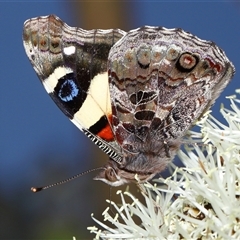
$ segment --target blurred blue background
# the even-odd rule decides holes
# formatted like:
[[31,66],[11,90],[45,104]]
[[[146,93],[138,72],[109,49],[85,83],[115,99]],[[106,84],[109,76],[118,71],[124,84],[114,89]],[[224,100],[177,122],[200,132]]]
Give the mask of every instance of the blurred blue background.
[[240,4],[236,2],[183,2],[179,1],[157,2],[98,2],[83,2],[77,3],[64,1],[34,2],[12,2],[0,2],[0,40],[1,44],[0,69],[1,82],[0,91],[0,147],[0,239],[72,239],[72,235],[79,239],[93,238],[86,228],[94,224],[89,215],[94,211],[96,218],[101,219],[101,213],[108,205],[105,201],[111,191],[113,200],[116,189],[112,189],[100,182],[93,181],[94,173],[88,174],[70,183],[35,194],[29,191],[31,186],[46,185],[66,178],[70,176],[101,165],[107,161],[107,157],[70,122],[55,105],[43,88],[25,54],[22,43],[22,28],[25,20],[32,17],[47,15],[53,13],[57,15],[70,26],[78,26],[84,28],[122,28],[126,31],[144,25],[151,25],[164,26],[169,28],[180,27],[194,34],[203,39],[215,41],[226,53],[228,57],[235,65],[237,72],[233,80],[225,90],[212,109],[214,116],[219,117],[220,103],[228,103],[224,96],[234,94],[234,89],[240,87],[239,71],[240,41]]

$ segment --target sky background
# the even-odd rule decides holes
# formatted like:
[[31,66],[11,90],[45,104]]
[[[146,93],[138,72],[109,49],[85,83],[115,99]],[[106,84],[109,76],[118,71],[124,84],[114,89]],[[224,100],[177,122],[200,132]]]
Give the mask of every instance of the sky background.
[[[25,20],[32,17],[42,16],[54,13],[69,25],[82,27],[87,26],[87,16],[93,16],[96,23],[92,28],[101,28],[101,18],[114,15],[107,2],[97,2],[91,1],[91,7],[97,11],[100,3],[104,11],[100,13],[93,14],[84,4],[78,4],[66,1],[37,2],[33,1],[4,2],[0,1],[0,77],[0,119],[0,231],[0,239],[71,239],[75,235],[77,239],[92,238],[86,228],[95,224],[90,216],[93,211],[97,218],[101,219],[101,212],[108,206],[104,199],[109,198],[109,191],[114,197],[116,189],[112,189],[100,182],[93,181],[94,173],[88,174],[70,183],[35,194],[30,192],[30,187],[53,183],[89,169],[102,165],[107,161],[107,157],[76,128],[55,105],[43,88],[25,54],[22,43],[22,28]],[[225,51],[227,56],[234,64],[236,68],[236,74],[233,80],[220,96],[212,109],[214,116],[219,117],[219,110],[221,102],[228,106],[225,96],[235,94],[234,90],[240,87],[240,63],[238,59],[240,55],[240,2],[220,1],[206,1],[202,2],[176,1],[161,2],[157,1],[135,1],[122,3],[122,20],[126,31],[144,25],[163,26],[169,28],[180,27],[205,40],[212,40]],[[111,25],[112,21],[109,17],[109,27],[117,27]]]

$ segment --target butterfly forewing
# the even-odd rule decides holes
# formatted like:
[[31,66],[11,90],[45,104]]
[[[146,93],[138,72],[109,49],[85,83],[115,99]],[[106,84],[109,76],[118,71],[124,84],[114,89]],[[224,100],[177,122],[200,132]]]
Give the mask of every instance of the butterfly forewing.
[[[117,149],[117,147],[114,142],[114,138],[109,121],[111,118],[111,110],[107,69],[108,54],[112,45],[126,33],[120,29],[100,30],[101,29],[87,31],[80,28],[70,27],[57,17],[53,15],[45,17],[34,18],[26,21],[24,25],[23,38],[24,46],[27,54],[33,66],[45,88],[48,93],[61,110],[68,116],[73,123],[95,142],[100,144],[108,143]],[[99,142],[98,137],[103,141],[103,143]]]

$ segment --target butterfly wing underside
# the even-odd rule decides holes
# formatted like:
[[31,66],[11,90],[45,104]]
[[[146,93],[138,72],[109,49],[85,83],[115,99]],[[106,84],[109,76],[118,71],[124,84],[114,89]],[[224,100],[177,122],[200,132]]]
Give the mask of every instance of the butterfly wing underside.
[[181,29],[171,29],[147,26],[132,30],[127,33],[118,29],[86,31],[80,28],[70,27],[54,15],[44,17],[34,18],[26,21],[24,25],[23,39],[26,52],[35,70],[48,93],[66,116],[111,158],[94,179],[103,181],[112,186],[118,186],[134,180],[137,173],[140,181],[147,181],[163,170],[174,157],[180,147],[181,141],[185,134],[213,103],[230,81],[234,74],[235,68],[223,51],[215,43],[201,39]]
[[45,89],[57,105],[68,118],[95,143],[112,158],[118,158],[119,148],[115,141],[111,126],[111,106],[107,70],[107,66],[108,54],[111,48],[121,37],[125,35],[124,31],[118,29],[102,30],[99,29],[87,31],[80,28],[71,27],[66,24],[60,19],[54,15],[48,15],[50,16],[29,19],[24,24],[23,37],[23,41],[26,53]]

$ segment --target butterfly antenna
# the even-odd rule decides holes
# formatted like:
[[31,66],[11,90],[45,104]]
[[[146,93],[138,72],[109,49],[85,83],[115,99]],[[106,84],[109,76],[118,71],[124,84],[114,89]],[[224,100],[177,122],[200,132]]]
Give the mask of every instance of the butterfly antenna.
[[99,168],[97,168],[89,170],[86,171],[75,175],[71,177],[61,181],[45,186],[41,187],[31,187],[31,191],[35,193],[40,191],[45,190],[52,187],[64,184],[77,178],[94,171],[100,170],[104,169],[101,167]]

